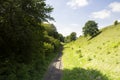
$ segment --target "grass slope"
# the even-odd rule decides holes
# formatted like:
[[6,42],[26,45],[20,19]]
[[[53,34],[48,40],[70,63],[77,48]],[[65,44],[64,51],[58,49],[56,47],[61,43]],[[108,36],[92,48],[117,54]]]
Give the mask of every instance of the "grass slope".
[[77,40],[77,41],[69,43],[64,46],[63,57],[62,59],[63,63],[63,75],[62,80],[120,80],[120,24],[119,24],[115,26],[112,25],[102,29],[100,34],[94,38],[90,40],[87,39],[89,38],[81,37]]

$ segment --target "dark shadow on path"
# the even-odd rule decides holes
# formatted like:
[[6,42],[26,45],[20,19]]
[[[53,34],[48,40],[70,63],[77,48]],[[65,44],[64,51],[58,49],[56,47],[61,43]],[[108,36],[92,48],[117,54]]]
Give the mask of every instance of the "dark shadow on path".
[[62,74],[62,59],[61,61],[63,47],[61,47],[60,51],[56,57],[49,66],[47,71],[43,79],[44,80],[61,80]]
[[71,70],[67,69],[64,69],[63,72],[63,78],[62,76],[63,79],[61,80],[110,80],[108,78],[99,71],[91,69],[85,70],[87,69],[79,68],[75,68]]
[[62,74],[61,75],[62,71],[61,69],[57,69],[57,68],[53,66],[48,72],[44,78],[42,79],[45,80],[61,80]]

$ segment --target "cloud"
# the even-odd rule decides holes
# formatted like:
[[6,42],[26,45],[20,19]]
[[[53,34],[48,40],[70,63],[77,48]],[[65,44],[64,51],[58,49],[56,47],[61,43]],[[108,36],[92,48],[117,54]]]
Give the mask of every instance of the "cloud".
[[88,0],[69,0],[71,1],[67,2],[67,5],[74,9],[75,9],[86,6],[87,4],[88,6]]
[[112,12],[120,12],[120,2],[113,2],[111,3],[107,6],[111,9],[106,9],[99,11],[91,13],[91,16],[90,17],[97,19],[104,19],[110,17]]
[[120,12],[120,2],[114,2],[110,4],[109,7],[109,9],[110,7],[112,11],[115,12]]
[[104,10],[106,9],[96,12],[93,12],[91,15],[92,18],[104,19],[110,17],[111,12],[108,10]]

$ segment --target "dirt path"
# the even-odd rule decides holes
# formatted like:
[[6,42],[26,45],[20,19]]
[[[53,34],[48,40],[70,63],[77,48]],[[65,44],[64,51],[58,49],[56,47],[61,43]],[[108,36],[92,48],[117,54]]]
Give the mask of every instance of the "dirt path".
[[61,59],[62,55],[62,49],[60,53],[59,51],[59,54],[57,56],[49,66],[49,67],[43,79],[44,80],[61,80],[62,72],[62,63]]

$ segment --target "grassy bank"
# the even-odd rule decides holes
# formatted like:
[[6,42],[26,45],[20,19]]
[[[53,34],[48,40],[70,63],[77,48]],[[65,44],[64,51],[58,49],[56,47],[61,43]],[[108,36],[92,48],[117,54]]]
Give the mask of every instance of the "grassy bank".
[[64,46],[63,56],[62,61],[63,59],[63,67],[64,65],[63,72],[63,76],[62,80],[120,80],[120,75],[119,77],[120,71],[120,24],[119,24],[115,26],[109,26],[103,29],[102,29],[100,34],[94,38],[90,40],[89,40],[88,36],[87,38],[81,36],[77,41],[69,43]]

